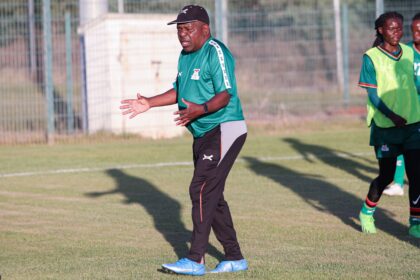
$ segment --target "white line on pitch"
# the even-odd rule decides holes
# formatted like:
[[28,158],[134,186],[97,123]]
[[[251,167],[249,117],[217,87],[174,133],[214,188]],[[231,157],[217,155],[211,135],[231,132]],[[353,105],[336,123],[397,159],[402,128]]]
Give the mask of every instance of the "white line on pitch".
[[[40,171],[9,173],[0,174],[0,178],[17,177],[33,176],[44,175],[57,174],[72,173],[91,172],[104,171],[112,169],[123,169],[146,168],[173,167],[176,166],[188,166],[192,165],[192,162],[160,162],[162,163],[142,164],[138,164],[118,165],[110,167],[77,168],[63,169]],[[266,161],[275,161],[300,160],[306,158],[314,159],[319,158],[332,158],[336,157],[343,158],[348,158],[354,156],[365,156],[371,154],[366,152],[358,152],[356,153],[346,154],[338,153],[333,155],[329,154],[319,155],[310,155],[306,157],[300,156],[285,156],[263,157],[256,157],[255,160]],[[238,159],[237,161],[243,163],[247,161],[243,159]]]
[[55,170],[40,171],[26,172],[14,173],[10,173],[0,174],[0,178],[11,177],[18,177],[31,176],[42,175],[57,174],[72,173],[89,172],[104,171],[112,169],[121,169],[144,168],[149,168],[179,166],[192,165],[192,162],[169,162],[165,163],[145,164],[138,164],[120,165],[109,167],[105,167],[83,168],[59,169]]

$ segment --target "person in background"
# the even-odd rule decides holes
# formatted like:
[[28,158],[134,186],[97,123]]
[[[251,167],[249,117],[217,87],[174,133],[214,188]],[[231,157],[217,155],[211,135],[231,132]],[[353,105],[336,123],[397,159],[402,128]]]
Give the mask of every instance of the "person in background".
[[[414,54],[414,75],[417,92],[420,98],[420,13],[418,13],[413,17],[411,25],[412,41],[406,44],[412,48],[413,48]],[[394,177],[393,184],[386,188],[383,193],[390,196],[402,196],[404,193],[403,189],[404,185],[404,176],[405,170],[404,163],[404,159],[402,155],[397,157],[397,162],[396,171]]]
[[397,158],[396,168],[394,176],[393,183],[386,188],[383,192],[383,194],[390,196],[403,196],[404,194],[404,189],[403,191],[404,185],[404,180],[405,172],[404,159],[403,155],[399,155]]
[[413,40],[407,44],[413,49],[414,53],[414,72],[415,82],[418,94],[419,94],[419,101],[420,99],[420,12],[413,17],[411,25],[412,38]]
[[359,214],[362,231],[368,234],[376,233],[375,221],[373,217],[378,203],[384,190],[392,181],[395,173],[397,158],[401,153],[404,157],[406,171],[410,187],[409,192],[410,213],[409,224],[409,235],[420,239],[420,104],[414,80],[414,56],[413,49],[399,42],[403,35],[403,16],[396,12],[387,12],[378,17],[375,22],[376,38],[372,48],[364,54],[359,82],[359,86],[366,89],[368,94],[367,103],[367,123],[371,130],[370,137],[370,145],[373,146],[379,167],[379,175],[372,181],[367,195]]
[[248,265],[242,254],[237,238],[229,208],[223,194],[227,177],[245,141],[247,134],[247,129],[237,91],[236,81],[234,72],[235,64],[233,56],[225,45],[211,36],[207,11],[202,7],[195,5],[189,5],[182,8],[176,19],[168,24],[176,24],[179,41],[182,47],[178,62],[178,73],[172,88],[162,94],[147,98],[138,94],[137,99],[122,100],[122,106],[123,114],[131,114],[130,119],[146,111],[153,107],[178,104],[179,110],[175,112],[177,125],[186,126],[193,136],[193,151],[194,173],[189,188],[189,192],[192,203],[192,212],[193,228],[190,251],[186,258],[181,259],[174,263],[163,264],[162,268],[166,271],[179,274],[194,275],[202,275],[206,274],[205,261],[205,255],[209,240],[211,228],[225,250],[225,260],[219,263],[210,273],[234,272],[248,269]]

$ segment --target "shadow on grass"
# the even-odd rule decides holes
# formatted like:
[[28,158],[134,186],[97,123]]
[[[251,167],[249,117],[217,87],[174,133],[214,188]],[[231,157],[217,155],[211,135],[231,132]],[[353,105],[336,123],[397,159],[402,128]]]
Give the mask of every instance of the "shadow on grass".
[[[186,257],[189,250],[188,245],[191,235],[191,231],[186,228],[181,218],[181,204],[176,200],[164,193],[155,186],[146,180],[137,177],[131,176],[118,169],[110,169],[105,172],[116,181],[116,188],[112,190],[103,192],[95,192],[85,194],[90,197],[95,198],[106,195],[121,194],[126,197],[125,204],[131,204],[133,203],[141,205],[153,219],[155,228],[173,248],[174,251],[178,258]],[[208,253],[220,261],[223,257],[223,253],[209,243]]]
[[[342,170],[355,177],[369,184],[373,178],[377,173],[377,169],[370,166],[369,165],[375,164],[377,162],[346,152],[337,150],[333,150],[323,146],[319,145],[309,144],[301,142],[299,139],[291,138],[286,138],[282,140],[289,144],[296,152],[300,153],[304,160],[310,163],[314,162],[311,158],[315,158],[324,163],[335,168]],[[360,159],[366,162],[369,166],[361,163],[353,159]],[[371,177],[364,174],[363,172],[368,172],[373,174]]]
[[[322,176],[310,174],[301,173],[282,165],[265,162],[253,157],[244,157],[250,169],[258,175],[267,177],[282,186],[289,189],[299,196],[308,204],[318,211],[328,213],[333,215],[340,219],[343,223],[351,227],[355,230],[360,231],[360,226],[358,220],[358,216],[363,200],[352,194],[344,191],[335,185],[325,181]],[[420,247],[420,241],[408,236],[408,227],[396,221],[392,218],[392,213],[386,210],[379,208],[375,211],[376,224],[377,228],[401,240],[409,243],[416,247]]]

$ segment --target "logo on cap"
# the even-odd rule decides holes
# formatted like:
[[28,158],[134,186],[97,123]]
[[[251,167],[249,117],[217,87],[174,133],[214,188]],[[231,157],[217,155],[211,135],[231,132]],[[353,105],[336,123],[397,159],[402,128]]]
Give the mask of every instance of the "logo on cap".
[[176,19],[176,20],[169,22],[168,25],[174,24],[187,23],[196,21],[200,21],[209,24],[210,20],[207,12],[203,7],[196,5],[190,5],[183,7],[180,11]]

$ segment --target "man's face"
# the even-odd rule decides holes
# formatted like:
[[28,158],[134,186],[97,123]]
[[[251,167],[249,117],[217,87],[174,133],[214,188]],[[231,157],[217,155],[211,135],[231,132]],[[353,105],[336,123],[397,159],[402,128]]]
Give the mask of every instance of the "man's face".
[[401,20],[393,18],[388,18],[385,22],[384,26],[378,29],[379,33],[383,35],[385,43],[386,43],[392,46],[397,46],[403,35],[403,24]]
[[177,32],[179,41],[182,47],[185,52],[193,52],[201,48],[204,43],[208,39],[209,31],[208,25],[198,21],[191,22],[182,24],[177,24]]
[[420,20],[416,20],[412,22],[411,28],[413,40],[416,46],[419,46],[420,44]]

